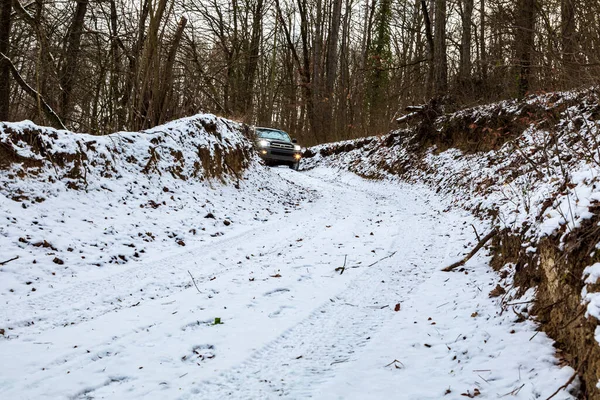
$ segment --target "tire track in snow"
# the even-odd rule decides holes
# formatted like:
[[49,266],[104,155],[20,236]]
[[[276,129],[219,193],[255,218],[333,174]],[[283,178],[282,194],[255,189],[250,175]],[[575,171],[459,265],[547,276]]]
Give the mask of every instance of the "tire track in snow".
[[[201,282],[209,279],[217,274],[221,274],[246,267],[237,265],[226,266],[219,262],[221,254],[234,252],[236,256],[242,257],[256,249],[248,246],[248,242],[256,242],[255,237],[271,237],[282,221],[271,221],[264,225],[250,227],[234,235],[181,252],[163,259],[143,261],[123,271],[116,272],[106,277],[81,282],[38,297],[29,298],[0,306],[0,321],[5,329],[10,328],[10,336],[19,335],[23,332],[36,333],[52,328],[76,324],[150,300],[164,298],[174,293],[192,288],[187,270],[192,270],[196,281]],[[296,224],[289,223],[290,229],[281,230],[278,234],[279,240],[265,252],[265,256],[287,250],[287,243],[294,241],[298,235],[309,238],[322,229],[320,222],[327,219],[337,220],[343,218],[345,210],[343,207],[331,207],[335,202],[330,199],[325,201],[315,201],[297,212],[289,215]],[[356,192],[356,189],[347,184],[333,181],[325,183],[311,177],[306,178],[294,172],[295,177],[307,180],[306,185],[314,185],[324,197],[338,198],[348,193]],[[285,175],[288,171],[273,170],[281,175]],[[194,272],[200,263],[201,275]],[[195,261],[197,265],[191,265],[191,260]]]
[[[249,236],[270,236],[279,222],[275,221],[263,226],[249,228],[233,236],[199,246],[195,248],[163,259],[146,261],[106,277],[81,282],[45,295],[3,305],[0,309],[0,319],[3,323],[3,328],[11,328],[10,335],[19,335],[23,330],[39,332],[46,329],[78,323],[98,317],[104,314],[135,305],[142,301],[167,297],[175,292],[190,289],[191,282],[187,269],[195,270],[189,260],[196,260],[196,268],[200,263],[203,274],[194,274],[195,281],[199,282],[208,280],[216,274],[220,274],[245,267],[237,265],[227,267],[218,261],[221,254],[230,252],[233,247],[241,258],[254,249],[243,246]],[[280,243],[286,243],[299,234],[310,236],[320,228],[313,224],[282,231]],[[339,210],[320,210],[316,215],[338,214]],[[274,253],[285,248],[286,244],[270,248],[267,254]],[[299,213],[308,213],[316,208],[315,204]],[[70,309],[65,310],[65,304],[71,304]],[[155,282],[161,282],[160,287],[156,287]],[[119,295],[114,296],[116,287]],[[108,298],[104,293],[112,293]]]
[[[397,303],[401,303],[422,283],[445,262],[455,242],[449,242],[428,253],[437,243],[436,228],[440,218],[431,211],[423,215],[410,215],[406,227],[399,227],[389,251],[398,251],[394,256],[365,270],[341,293],[316,309],[304,320],[252,355],[249,359],[212,380],[192,390],[192,394],[211,399],[227,398],[260,399],[277,397],[308,398],[316,396],[315,388],[335,375],[337,365],[354,360],[356,352],[360,351],[388,320],[394,317],[393,307]],[[410,235],[410,241],[401,240],[402,233]],[[419,264],[410,264],[407,260],[418,260]],[[419,195],[415,201],[424,201]],[[428,225],[426,230],[422,225],[426,221]],[[419,242],[423,247],[414,245]]]

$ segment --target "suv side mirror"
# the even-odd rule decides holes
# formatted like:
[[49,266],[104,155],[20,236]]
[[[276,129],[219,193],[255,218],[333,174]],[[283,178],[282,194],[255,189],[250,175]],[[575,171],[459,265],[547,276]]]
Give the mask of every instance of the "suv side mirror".
[[297,139],[292,139],[292,143],[296,144],[297,143]]

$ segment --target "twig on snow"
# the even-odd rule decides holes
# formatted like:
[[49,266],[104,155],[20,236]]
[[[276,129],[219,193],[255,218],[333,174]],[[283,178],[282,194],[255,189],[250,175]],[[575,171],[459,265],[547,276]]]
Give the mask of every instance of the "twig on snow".
[[501,397],[505,397],[510,395],[514,395],[513,396],[519,393],[521,389],[526,385],[524,384],[523,383],[520,387],[516,388],[513,390],[512,391],[500,396]]
[[346,265],[347,255],[345,255],[344,262],[343,266],[341,267],[339,267],[335,268],[335,272],[340,271],[340,275],[342,275],[344,273]]
[[0,261],[0,266],[4,265],[12,261],[19,259],[19,256],[15,256],[15,257],[5,261],[1,262]]
[[566,390],[566,389],[574,380],[578,375],[580,371],[584,364],[586,364],[587,360],[589,354],[588,354],[579,365],[577,369],[574,373],[565,384],[560,387],[550,396],[545,400],[549,400],[556,396],[561,390]]
[[[367,268],[371,267],[384,260],[393,257],[397,252],[396,250],[388,255],[378,260],[367,266]],[[353,266],[355,267],[350,267],[353,268],[358,268],[361,266]]]
[[560,391],[566,389],[573,381],[577,376],[578,375],[578,371],[575,371],[575,372],[565,384],[560,387],[550,396],[545,400],[549,400],[556,396]]
[[188,272],[192,280],[192,281],[198,292],[198,293],[202,293],[201,292],[198,287],[193,276],[189,270],[188,271]]
[[511,303],[506,303],[505,306],[511,306],[523,304],[533,303],[536,300],[530,300],[528,301],[517,302]]
[[384,260],[392,257],[398,252],[396,251],[393,252],[387,256],[382,258],[371,264],[366,267],[371,267]]
[[330,364],[331,365],[342,363],[344,363],[348,361],[350,359],[342,359],[344,360],[339,360],[335,361]]
[[495,227],[491,232],[486,235],[483,239],[481,239],[477,245],[466,257],[459,261],[443,269],[444,272],[449,272],[455,269],[464,265],[493,237],[498,234],[498,231]]
[[481,239],[474,225],[472,223],[471,226],[472,227],[478,241],[481,241]]
[[528,340],[530,341],[534,339],[541,331],[539,330]]
[[393,365],[394,365],[395,368],[400,369],[400,367],[396,364],[400,364],[403,367],[405,367],[403,363],[400,361],[396,359],[393,360],[393,361],[383,367],[387,367]]

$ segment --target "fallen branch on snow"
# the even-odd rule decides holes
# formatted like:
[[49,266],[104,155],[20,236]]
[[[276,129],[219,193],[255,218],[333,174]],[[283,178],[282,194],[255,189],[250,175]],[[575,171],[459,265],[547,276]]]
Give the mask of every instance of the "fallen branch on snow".
[[[393,257],[397,252],[396,250],[388,255],[378,260],[367,266],[367,268],[371,267],[384,260]],[[361,266],[354,266],[350,268],[358,268]]]
[[477,245],[466,257],[459,261],[443,269],[444,272],[449,272],[455,269],[464,265],[492,238],[499,232],[495,227],[491,232],[486,235],[483,239],[481,239]]
[[199,293],[202,293],[199,289],[197,285],[193,276],[189,270],[188,271],[188,272],[191,278],[194,285]]
[[590,354],[586,355],[582,362],[580,364],[578,368],[565,384],[560,387],[550,396],[545,400],[549,400],[556,396],[561,390],[566,390],[568,387],[575,379],[578,375],[584,364],[586,364],[588,357],[588,356]]
[[335,268],[335,272],[340,271],[340,275],[342,275],[344,273],[346,265],[347,257],[347,255],[345,255],[344,262],[343,266]]
[[12,261],[19,259],[19,256],[17,256],[13,258],[2,262],[0,262],[0,266],[4,265]]

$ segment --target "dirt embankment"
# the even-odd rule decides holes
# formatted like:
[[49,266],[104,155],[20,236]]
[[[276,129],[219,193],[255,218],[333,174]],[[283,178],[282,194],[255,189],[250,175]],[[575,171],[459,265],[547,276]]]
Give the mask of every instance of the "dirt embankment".
[[593,89],[579,92],[555,93],[533,96],[521,102],[509,101],[464,110],[438,118],[423,137],[423,125],[417,125],[383,136],[318,146],[310,150],[307,166],[326,165],[351,170],[362,176],[375,179],[385,178],[426,183],[439,192],[448,195],[454,205],[468,209],[500,231],[491,245],[492,265],[509,283],[501,305],[518,302],[515,298],[533,288],[536,294],[534,304],[526,303],[515,312],[518,318],[535,318],[546,333],[555,340],[559,358],[578,371],[582,384],[581,398],[600,399],[599,381],[600,377],[600,329],[598,325],[600,314],[600,263],[595,270],[594,265],[600,261],[600,146],[598,131],[600,124],[600,93]]
[[70,189],[79,190],[103,189],[101,181],[105,179],[119,179],[125,174],[168,175],[181,180],[207,180],[216,179],[221,181],[238,180],[255,158],[247,126],[210,115],[199,115],[176,121],[142,132],[121,132],[105,136],[95,136],[64,131],[38,126],[30,122],[14,123],[0,123],[0,169],[5,170],[1,189],[7,197],[17,201],[44,201],[41,197],[35,195],[34,190],[29,190],[22,183],[23,178],[47,184],[62,182]]

